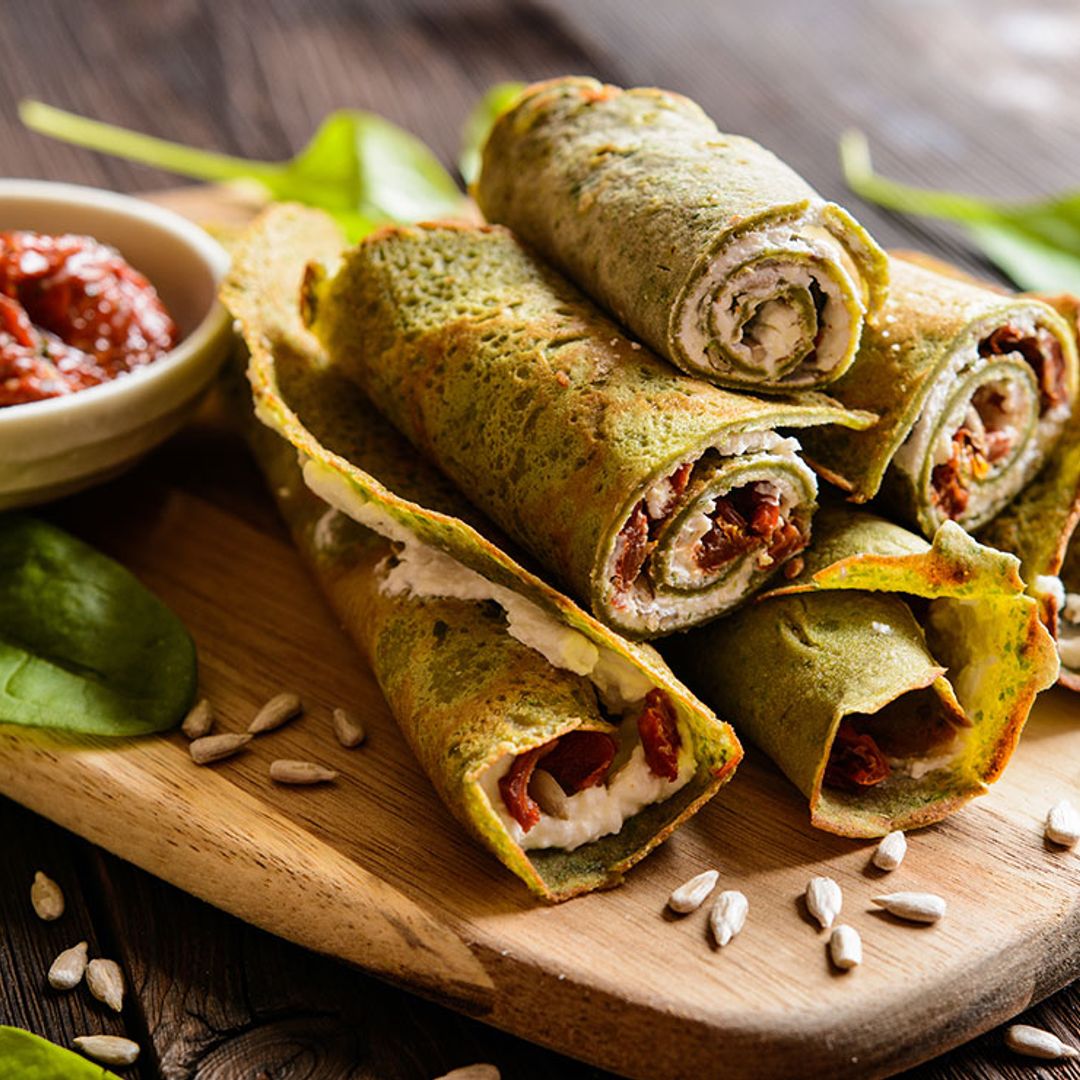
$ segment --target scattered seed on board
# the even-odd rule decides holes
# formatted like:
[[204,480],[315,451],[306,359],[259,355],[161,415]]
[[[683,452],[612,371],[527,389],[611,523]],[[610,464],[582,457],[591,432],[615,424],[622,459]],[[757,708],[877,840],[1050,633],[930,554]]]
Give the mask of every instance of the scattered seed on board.
[[76,1036],[73,1041],[76,1048],[84,1055],[100,1063],[107,1065],[123,1066],[132,1064],[137,1060],[140,1050],[139,1045],[133,1041],[124,1037],[107,1035]]
[[338,775],[337,771],[310,761],[280,759],[271,763],[269,770],[271,779],[279,783],[297,785],[310,785],[333,781]]
[[366,732],[359,718],[349,710],[338,707],[333,710],[332,716],[333,728],[338,742],[343,746],[351,749],[363,743],[366,738]]
[[122,1010],[124,991],[124,983],[122,971],[114,960],[95,958],[88,963],[85,973],[86,982],[91,995],[118,1013]]
[[903,831],[897,830],[887,834],[878,844],[872,857],[872,862],[875,867],[884,871],[891,871],[898,868],[906,855],[907,844],[905,835]]
[[44,921],[52,921],[57,919],[63,914],[65,905],[63,892],[58,884],[41,871],[36,871],[31,888],[31,902],[34,910],[38,917]]
[[946,901],[940,896],[928,893],[908,892],[899,892],[871,898],[873,902],[894,916],[910,921],[924,923],[934,923],[944,916],[946,909]]
[[198,765],[210,764],[232,756],[253,739],[251,734],[231,732],[205,736],[192,741],[189,746],[189,752],[192,759]]
[[474,1064],[457,1068],[435,1079],[438,1080],[500,1080],[500,1070],[493,1064]]
[[545,770],[539,768],[534,770],[529,786],[529,793],[544,813],[561,820],[567,819],[570,813],[567,796],[554,776]]
[[247,731],[253,735],[275,730],[300,714],[302,707],[301,699],[295,694],[286,692],[274,696],[262,706],[248,726]]
[[63,951],[55,958],[48,971],[47,980],[50,986],[59,990],[70,990],[80,983],[87,968],[88,952],[88,945],[85,940]]
[[197,703],[189,712],[181,724],[181,730],[186,737],[191,740],[201,738],[209,734],[213,726],[214,720],[214,713],[209,700],[204,698]]
[[698,909],[714,889],[718,880],[719,874],[718,870],[710,869],[700,873],[685,882],[673,891],[669,897],[668,904],[671,910],[679,914],[686,914]]
[[860,934],[852,927],[844,923],[835,927],[829,939],[829,952],[832,963],[840,970],[847,971],[862,963],[862,946]]
[[1080,1050],[1063,1042],[1051,1032],[1028,1025],[1011,1025],[1005,1033],[1005,1044],[1014,1052],[1028,1056],[1049,1060],[1080,1057]]
[[709,924],[716,944],[721,947],[725,946],[743,929],[748,913],[748,901],[744,894],[736,890],[728,890],[720,893],[710,911]]
[[828,877],[816,876],[809,880],[806,891],[805,898],[808,911],[820,924],[823,929],[831,928],[842,907],[842,892],[836,881]]
[[1056,844],[1067,847],[1074,847],[1080,839],[1080,815],[1068,800],[1062,800],[1051,807],[1046,818],[1045,831],[1046,838]]

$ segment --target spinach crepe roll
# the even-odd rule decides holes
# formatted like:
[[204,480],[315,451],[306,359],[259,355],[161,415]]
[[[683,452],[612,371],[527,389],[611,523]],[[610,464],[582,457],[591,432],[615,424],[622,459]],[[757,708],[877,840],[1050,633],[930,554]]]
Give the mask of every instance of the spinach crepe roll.
[[601,619],[633,637],[655,636],[706,620],[737,605],[807,543],[816,491],[814,473],[798,455],[798,442],[776,430],[826,423],[867,425],[873,416],[848,412],[821,395],[766,401],[730,393],[678,373],[630,339],[572,286],[536,259],[503,227],[436,224],[383,229],[346,254],[336,275],[310,274],[306,298],[307,315],[336,368],[356,381],[379,409],[483,510]]
[[320,212],[282,205],[269,210],[240,241],[222,298],[240,322],[251,356],[248,370],[257,414],[267,426],[251,423],[253,446],[299,546],[345,626],[361,648],[407,741],[444,802],[469,830],[540,897],[556,901],[611,884],[713,795],[742,757],[736,736],[677,681],[654,650],[622,640],[517,563],[443,477],[426,465],[327,360],[300,320],[300,284],[307,259],[332,260],[344,244],[334,221]]
[[[1016,555],[1021,561],[1021,571],[1029,592],[1039,601],[1043,620],[1057,641],[1061,662],[1060,683],[1070,689],[1080,691],[1080,545],[1073,542],[1080,511],[1080,415],[1073,415],[1047,462],[1033,482],[1021,492],[1011,504],[978,534],[979,541]],[[1080,299],[1065,295],[1046,299],[1068,322],[1076,333],[1080,311]]]
[[740,732],[761,747],[808,798],[814,826],[848,836],[874,836],[939,820],[985,789],[1007,765],[1036,694],[1054,681],[1058,667],[1052,640],[1040,620],[1036,600],[1025,594],[1017,558],[979,544],[952,521],[942,524],[930,545],[921,537],[879,518],[844,509],[825,508],[815,523],[815,544],[804,556],[804,568],[789,586],[768,592],[737,614],[675,640],[668,655],[673,665],[709,704],[739,718]]
[[586,78],[565,78],[534,85],[496,122],[486,144],[474,194],[486,218],[509,226],[636,334],[679,368],[726,387],[774,392],[822,387],[841,376],[854,359],[864,321],[881,307],[888,267],[883,252],[848,212],[822,198],[790,168],[751,139],[721,133],[696,104],[682,96],[651,88],[623,90]]
[[1077,391],[1077,342],[1066,321],[1048,305],[1032,297],[1006,295],[899,257],[892,259],[890,295],[879,323],[866,328],[856,365],[829,391],[850,408],[872,409],[882,418],[867,432],[819,431],[806,435],[806,453],[822,474],[850,492],[852,500],[860,503],[878,495],[879,506],[913,524],[930,537],[941,522],[953,519],[972,532],[994,517],[1038,472],[1069,419]]

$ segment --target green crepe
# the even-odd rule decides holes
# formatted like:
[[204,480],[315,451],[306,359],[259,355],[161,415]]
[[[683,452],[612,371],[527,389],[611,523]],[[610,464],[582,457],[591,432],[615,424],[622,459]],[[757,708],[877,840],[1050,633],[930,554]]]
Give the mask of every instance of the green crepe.
[[[1080,514],[1080,416],[1074,414],[1042,470],[1003,512],[978,533],[979,541],[1014,554],[1021,559],[1021,571],[1029,592],[1040,602],[1044,622],[1057,640],[1061,659],[1060,683],[1072,690],[1080,690],[1080,547],[1071,543]],[[1044,298],[1076,329],[1080,302],[1070,296]]]
[[1009,760],[1036,694],[1055,680],[1058,664],[1053,642],[1039,619],[1037,602],[1024,593],[1017,558],[980,545],[950,521],[940,527],[931,545],[917,535],[879,518],[846,509],[825,508],[815,521],[815,541],[800,575],[788,586],[767,593],[736,615],[674,640],[668,659],[709,704],[739,718],[740,732],[761,747],[808,798],[813,825],[845,836],[875,836],[940,820],[995,781]]
[[[253,446],[297,542],[344,624],[367,657],[403,733],[446,804],[467,828],[539,896],[556,901],[611,884],[710,798],[731,774],[742,753],[733,731],[691,696],[652,649],[624,641],[525,569],[473,524],[482,524],[444,479],[430,469],[331,365],[299,317],[300,286],[307,260],[333,261],[344,243],[331,219],[321,212],[281,204],[267,211],[239,242],[222,298],[240,322],[251,355],[248,373],[262,427],[251,424]],[[492,768],[536,764],[540,749],[555,749],[538,763],[560,785],[570,776],[569,822],[545,809],[535,829],[573,827],[576,801],[613,789],[645,747],[655,747],[665,712],[678,735],[678,785],[648,776],[661,792],[610,834],[586,842],[525,849],[521,841],[529,836],[509,814]],[[583,762],[592,765],[616,739],[620,751],[599,784],[579,784],[570,774]],[[533,802],[540,797],[531,784],[525,789]]]
[[882,316],[866,329],[856,363],[830,390],[845,406],[879,412],[881,420],[865,433],[825,430],[806,434],[806,454],[824,476],[843,487],[857,503],[876,497],[881,509],[914,525],[929,537],[943,520],[953,519],[972,532],[994,517],[1036,475],[1067,421],[1077,390],[1077,352],[1073,333],[1058,313],[1035,298],[1008,295],[895,256],[892,260],[890,292]]
[[816,491],[813,473],[797,454],[798,442],[777,436],[775,429],[834,423],[865,427],[874,417],[844,410],[823,395],[764,400],[729,392],[681,374],[630,339],[572,286],[534,257],[502,227],[438,224],[381,229],[348,253],[334,276],[312,274],[306,299],[311,325],[337,368],[356,381],[373,403],[481,509],[604,622],[634,637],[656,636],[709,619],[737,605],[806,544]]
[[487,219],[508,225],[655,350],[681,369],[727,387],[774,392],[822,387],[840,377],[853,361],[864,321],[880,308],[888,281],[885,254],[846,210],[826,201],[778,158],[748,138],[722,134],[694,101],[651,87],[624,91],[589,78],[563,78],[531,86],[495,124],[486,145],[474,194]]

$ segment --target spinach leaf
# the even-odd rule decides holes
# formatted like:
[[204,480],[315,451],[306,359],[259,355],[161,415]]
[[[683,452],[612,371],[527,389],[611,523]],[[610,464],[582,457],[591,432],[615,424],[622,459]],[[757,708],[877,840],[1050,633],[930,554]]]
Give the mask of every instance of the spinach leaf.
[[380,223],[452,216],[462,212],[463,197],[455,181],[423,142],[381,117],[358,110],[339,110],[326,117],[307,146],[286,163],[257,161],[196,149],[82,117],[35,101],[23,101],[18,109],[23,123],[34,131],[85,147],[202,180],[255,182],[273,200],[299,202],[326,210],[336,218],[353,242]]
[[7,1080],[120,1080],[115,1074],[77,1054],[27,1031],[9,1026],[0,1026],[0,1074]]
[[874,172],[865,136],[858,132],[847,132],[840,141],[840,156],[847,184],[861,197],[890,209],[953,221],[966,226],[973,241],[999,269],[1023,289],[1038,292],[1080,291],[1080,190],[1053,198],[1024,204],[1011,204],[954,193],[920,189],[884,178]]
[[462,143],[458,159],[458,168],[467,185],[471,185],[479,175],[483,147],[494,123],[514,102],[526,85],[520,82],[502,82],[491,87],[470,113],[465,123],[462,134]]
[[125,569],[91,547],[50,524],[22,515],[0,515],[0,722],[49,727],[99,735],[129,736],[168,729],[180,721],[191,704],[196,690],[197,672],[195,646],[180,620]]

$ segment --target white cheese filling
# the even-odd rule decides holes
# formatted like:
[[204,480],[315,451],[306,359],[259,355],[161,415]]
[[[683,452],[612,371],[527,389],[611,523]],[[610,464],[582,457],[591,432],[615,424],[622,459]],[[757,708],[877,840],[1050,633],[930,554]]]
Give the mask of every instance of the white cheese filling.
[[[852,275],[857,273],[846,248],[821,223],[820,208],[796,223],[782,223],[748,233],[723,249],[684,300],[679,321],[679,340],[687,355],[700,370],[719,370],[723,365],[707,353],[715,333],[742,364],[773,380],[786,366],[803,335],[797,312],[785,301],[771,298],[779,285],[806,289],[814,282],[825,298],[822,313],[822,334],[818,348],[786,377],[796,381],[810,374],[830,371],[846,357],[852,336],[851,315],[844,301],[844,286],[857,298],[862,289]],[[783,261],[785,255],[805,256],[830,263],[840,280],[802,260]],[[760,298],[756,316],[737,327],[738,310]],[[775,254],[775,265],[746,265],[749,261],[766,254]],[[747,323],[753,321],[752,340],[746,341]]]
[[1057,644],[1059,656],[1063,666],[1071,671],[1080,670],[1080,593],[1066,593],[1061,585],[1061,594],[1063,598],[1059,611],[1058,636]]
[[[566,803],[567,818],[560,818],[541,812],[540,820],[526,833],[507,811],[499,790],[499,781],[510,769],[515,756],[507,754],[481,775],[479,781],[493,808],[513,840],[524,849],[560,848],[568,851],[621,830],[624,822],[651,804],[665,801],[688,783],[694,775],[696,766],[690,743],[679,725],[683,740],[679,754],[677,779],[672,782],[657,776],[649,769],[641,744],[636,746],[623,766],[603,783],[582,790],[568,797]],[[637,723],[632,717],[623,722],[623,728]]]

